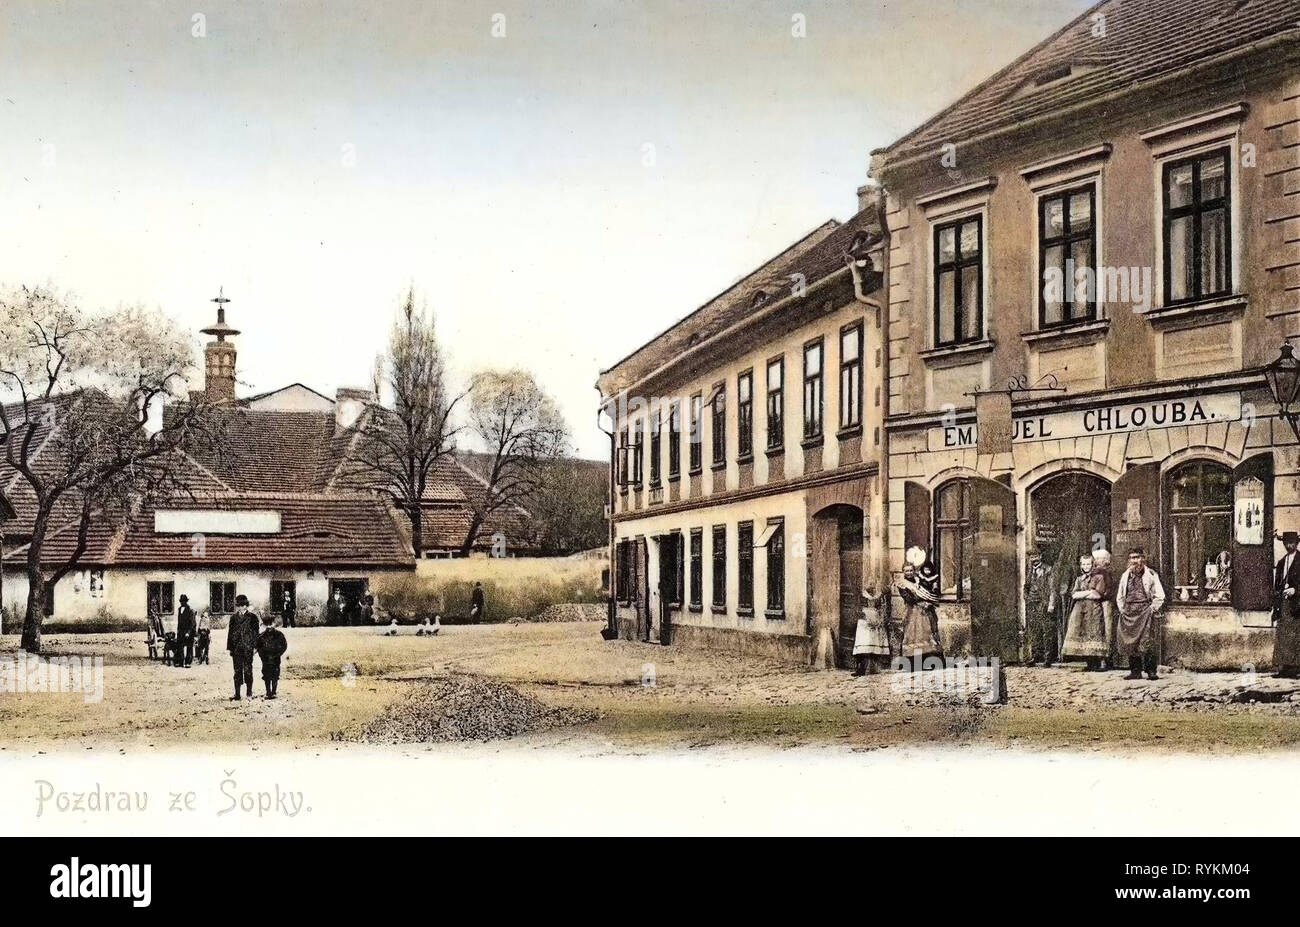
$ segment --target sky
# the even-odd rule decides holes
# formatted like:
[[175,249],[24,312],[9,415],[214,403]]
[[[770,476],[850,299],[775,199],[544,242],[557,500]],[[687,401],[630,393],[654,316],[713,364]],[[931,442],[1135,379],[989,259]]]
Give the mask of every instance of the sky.
[[454,380],[488,368],[527,367],[561,406],[581,456],[607,456],[608,441],[597,428],[595,377],[603,370],[824,221],[852,216],[872,149],[887,145],[1091,5],[1083,0],[685,0],[463,0],[454,3],[383,0],[3,0],[0,32],[0,284],[54,284],[92,310],[133,303],[159,307],[196,332],[215,317],[210,299],[223,286],[239,352],[241,395],[299,382],[330,395],[340,386],[366,386],[404,292],[411,285],[434,312]]

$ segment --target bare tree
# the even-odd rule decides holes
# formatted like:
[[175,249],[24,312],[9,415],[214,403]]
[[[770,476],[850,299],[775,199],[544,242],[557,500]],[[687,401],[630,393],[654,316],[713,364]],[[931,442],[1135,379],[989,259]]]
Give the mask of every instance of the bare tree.
[[495,513],[510,506],[524,506],[543,483],[545,464],[558,458],[567,446],[569,438],[567,427],[553,400],[542,389],[530,372],[519,369],[504,371],[485,371],[475,376],[471,386],[470,426],[491,459],[484,476],[486,484],[484,492],[471,501],[474,513],[461,550],[462,557],[470,553],[484,524]]
[[[95,315],[84,312],[72,298],[46,287],[22,287],[0,295],[0,438],[4,445],[4,463],[16,482],[14,498],[25,498],[32,512],[25,558],[28,592],[21,644],[29,652],[39,652],[47,591],[76,566],[86,551],[92,525],[115,523],[145,499],[184,491],[190,469],[182,449],[202,441],[217,441],[211,406],[198,397],[173,404],[160,416],[164,400],[183,398],[188,375],[196,369],[191,338],[164,314],[131,308]],[[47,540],[53,531],[74,533],[72,551],[51,564],[45,555]]]
[[455,453],[454,441],[459,428],[453,425],[453,412],[465,394],[453,395],[447,387],[445,365],[432,314],[417,304],[413,286],[407,293],[390,334],[387,356],[376,366],[375,383],[386,388],[391,404],[383,405],[377,400],[359,421],[357,438],[352,442],[347,457],[363,482],[388,496],[407,515],[411,523],[414,552],[418,558],[422,543],[422,502],[436,462]]

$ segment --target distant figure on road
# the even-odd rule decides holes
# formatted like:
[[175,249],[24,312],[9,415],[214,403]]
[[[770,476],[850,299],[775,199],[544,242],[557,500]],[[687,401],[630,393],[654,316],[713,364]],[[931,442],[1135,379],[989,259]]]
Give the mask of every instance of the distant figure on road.
[[230,700],[240,700],[240,690],[241,680],[246,689],[247,696],[251,698],[253,679],[253,656],[258,644],[260,629],[260,623],[257,615],[250,610],[247,597],[241,594],[236,597],[236,609],[229,622],[227,637],[227,649],[232,656],[234,675],[234,693]]
[[276,699],[281,669],[281,658],[287,650],[287,640],[281,631],[273,626],[274,617],[269,614],[261,620],[265,626],[257,639],[256,649],[261,661],[263,678],[267,699]]
[[482,621],[485,613],[485,596],[481,582],[476,582],[471,597],[471,605],[469,619],[470,623],[478,623]]
[[189,604],[187,596],[180,595],[180,605],[177,611],[177,636],[179,655],[184,659],[178,660],[177,665],[182,665],[187,668],[193,666],[194,644],[197,628],[195,612]]

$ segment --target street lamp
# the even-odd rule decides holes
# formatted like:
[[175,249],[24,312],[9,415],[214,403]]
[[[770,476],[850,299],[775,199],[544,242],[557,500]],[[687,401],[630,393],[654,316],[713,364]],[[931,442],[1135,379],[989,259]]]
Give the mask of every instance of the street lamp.
[[1300,411],[1293,409],[1300,392],[1300,361],[1294,357],[1294,348],[1287,342],[1282,345],[1280,357],[1265,367],[1265,372],[1273,398],[1278,404],[1281,417],[1287,422],[1300,441]]

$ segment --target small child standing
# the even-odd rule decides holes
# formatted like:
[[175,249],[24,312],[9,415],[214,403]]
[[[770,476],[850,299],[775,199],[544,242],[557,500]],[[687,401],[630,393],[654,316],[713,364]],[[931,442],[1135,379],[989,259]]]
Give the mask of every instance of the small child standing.
[[266,689],[266,699],[276,699],[281,667],[281,658],[287,650],[287,640],[281,631],[273,626],[274,616],[268,612],[261,618],[264,626],[258,638],[256,648],[262,663],[262,676]]

